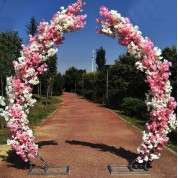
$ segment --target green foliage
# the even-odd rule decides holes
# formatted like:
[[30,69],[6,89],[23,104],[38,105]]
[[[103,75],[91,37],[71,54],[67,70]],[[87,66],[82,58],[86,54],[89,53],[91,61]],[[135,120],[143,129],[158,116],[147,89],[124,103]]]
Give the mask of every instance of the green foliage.
[[115,108],[119,108],[121,104],[122,100],[122,96],[120,96],[120,92],[119,89],[110,89],[108,92],[108,99],[107,103],[106,103],[108,107]]
[[0,69],[0,78],[1,78],[0,82],[1,88],[0,86],[1,94],[2,95],[4,95],[5,91],[6,79],[7,76],[10,76],[14,74],[13,61],[17,59],[20,55],[21,46],[22,44],[22,40],[19,36],[17,32],[10,31],[8,32],[0,32],[0,64],[1,62]]
[[118,59],[116,60],[114,65],[112,65],[109,69],[109,90],[116,90],[120,93],[117,94],[120,95],[120,98],[131,97],[143,98],[145,97],[145,93],[147,90],[147,86],[144,81],[145,78],[144,73],[143,73],[135,68],[135,64],[136,60],[134,57],[127,53],[127,54],[120,55]]
[[90,73],[85,73],[83,76],[83,87],[84,89],[89,91],[90,90],[95,90],[96,80],[96,72],[88,72]]
[[26,24],[27,30],[27,34],[30,35],[34,36],[37,32],[37,28],[38,24],[34,16],[30,19],[32,20],[30,22],[27,26]]
[[175,45],[171,46],[173,47],[166,47],[166,48],[162,50],[162,55],[164,60],[165,59],[171,62],[172,62],[172,66],[170,68],[171,75],[170,78],[171,85],[173,88],[172,92],[172,96],[176,98],[177,100],[177,49]]
[[64,75],[64,85],[65,91],[75,91],[80,88],[82,88],[82,82],[79,81],[82,81],[83,76],[86,72],[86,70],[78,69],[74,67],[71,67],[67,70],[66,71]]
[[[44,95],[51,95],[51,97],[53,93],[53,89],[54,83],[57,78],[57,54],[55,54],[55,55],[49,58],[46,62],[47,66],[48,66],[47,68],[48,70],[41,75],[39,77],[41,84],[41,90],[40,94],[41,93]],[[34,93],[40,93],[36,91],[39,90],[39,84],[38,86],[34,86],[33,94]]]
[[34,106],[35,107],[32,107],[28,116],[30,126],[33,126],[38,124],[43,119],[47,118],[51,112],[52,113],[57,107],[57,104],[61,103],[60,102],[60,101],[59,97],[54,97],[56,96],[50,97],[49,96],[47,103],[48,101],[48,106],[45,105],[46,101],[46,98],[42,96],[38,95],[34,94],[36,95],[33,95],[33,99],[34,97],[37,101]]
[[8,31],[10,32],[1,32],[0,35],[0,63],[3,65],[0,65],[0,69],[1,73],[4,77],[6,76],[10,76],[14,73],[13,64],[13,60],[15,60],[20,56],[20,52],[22,43],[22,39],[19,37],[18,32]]
[[6,128],[1,128],[0,131],[0,144],[6,144],[7,142],[7,138],[9,138],[10,134],[8,129]]
[[58,96],[58,95],[62,94],[63,86],[64,82],[63,79],[63,75],[62,77],[61,73],[58,73],[55,77],[54,84],[53,85],[53,89],[54,95]]
[[102,48],[104,47],[100,47],[100,48],[96,50],[96,58],[97,70],[99,71],[103,69],[105,65],[106,61],[105,57],[106,53],[104,49]]
[[125,98],[124,97],[123,102],[121,106],[122,111],[124,111],[126,115],[139,118],[142,119],[147,119],[148,117],[147,109],[146,105],[143,100],[137,98],[127,97],[129,98]]
[[83,92],[83,96],[87,99],[90,100],[95,101],[95,91],[93,90],[86,90]]

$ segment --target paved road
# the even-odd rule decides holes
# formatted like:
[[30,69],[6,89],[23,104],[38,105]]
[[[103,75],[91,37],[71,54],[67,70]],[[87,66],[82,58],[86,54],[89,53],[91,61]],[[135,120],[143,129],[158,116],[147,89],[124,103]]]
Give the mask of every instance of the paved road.
[[[43,121],[35,130],[36,140],[40,146],[39,153],[48,163],[50,165],[70,165],[70,175],[60,176],[31,176],[34,177],[55,177],[78,178],[110,178],[114,177],[125,178],[129,177],[136,178],[140,178],[145,177],[145,175],[124,175],[114,176],[110,174],[107,168],[107,164],[126,164],[135,158],[137,153],[136,149],[139,145],[141,141],[141,135],[138,130],[130,126],[117,116],[110,111],[91,102],[85,100],[71,93],[64,93],[62,96],[63,102],[53,114],[51,118]],[[161,158],[152,162],[151,174],[146,176],[148,178],[176,178],[176,171],[177,165],[176,160],[176,156],[167,150],[163,150]],[[26,165],[21,162],[13,156],[10,160],[1,162],[0,167],[0,178],[23,178],[30,177],[27,173]]]

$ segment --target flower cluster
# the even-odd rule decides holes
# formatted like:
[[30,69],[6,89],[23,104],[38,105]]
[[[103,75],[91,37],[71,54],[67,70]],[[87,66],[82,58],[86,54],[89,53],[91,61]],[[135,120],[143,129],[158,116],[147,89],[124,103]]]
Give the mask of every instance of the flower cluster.
[[79,0],[74,4],[70,5],[67,9],[61,8],[61,11],[56,13],[49,24],[43,20],[40,24],[38,28],[38,34],[34,36],[30,36],[29,44],[26,46],[22,46],[21,56],[17,60],[13,62],[15,71],[15,76],[7,78],[7,83],[6,92],[7,90],[8,103],[6,107],[5,106],[4,98],[0,97],[0,104],[6,108],[0,111],[2,116],[4,116],[7,122],[7,126],[10,130],[11,134],[11,140],[7,141],[10,146],[15,150],[17,154],[21,156],[26,163],[30,158],[35,158],[37,154],[38,150],[38,146],[34,142],[34,137],[32,131],[28,126],[28,122],[27,116],[29,112],[30,107],[32,107],[36,101],[32,97],[32,90],[31,85],[35,85],[39,83],[38,75],[46,71],[48,66],[44,63],[49,57],[54,55],[58,50],[54,48],[55,44],[57,47],[61,44],[64,39],[63,37],[64,33],[71,32],[83,28],[86,23],[82,21],[86,18],[86,15],[78,15],[82,10],[82,4],[81,0]]
[[150,112],[150,120],[146,123],[147,131],[143,133],[142,142],[138,149],[139,157],[138,155],[137,160],[140,164],[144,161],[151,161],[154,159],[158,159],[160,155],[160,151],[168,140],[167,134],[172,130],[176,128],[176,117],[174,113],[174,109],[176,108],[176,104],[175,100],[171,95],[171,88],[169,78],[170,75],[169,68],[172,64],[166,60],[163,60],[161,56],[161,50],[153,45],[153,42],[148,38],[143,38],[142,34],[139,30],[138,26],[133,26],[128,18],[124,18],[118,12],[113,10],[109,11],[106,7],[102,6],[100,9],[100,15],[106,19],[97,19],[97,22],[103,26],[99,31],[97,28],[97,33],[104,34],[113,37],[118,37],[119,44],[123,45],[128,47],[128,52],[138,59],[135,65],[140,70],[146,73],[146,81],[150,87],[150,91],[146,94],[147,98],[146,101],[147,107]]

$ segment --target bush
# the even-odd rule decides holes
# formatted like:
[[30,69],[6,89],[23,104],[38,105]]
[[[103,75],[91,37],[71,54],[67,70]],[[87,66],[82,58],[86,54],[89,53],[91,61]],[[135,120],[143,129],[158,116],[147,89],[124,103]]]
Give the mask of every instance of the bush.
[[108,93],[108,97],[107,106],[110,107],[115,107],[113,108],[117,107],[118,108],[119,107],[122,100],[120,93],[121,92],[117,89],[111,89],[113,90],[109,90]]
[[83,95],[85,95],[83,96],[89,100],[95,101],[95,94],[94,90],[87,90],[89,91],[84,91]]
[[146,119],[148,118],[148,114],[146,105],[143,100],[142,100],[138,98],[134,98],[130,97],[128,98],[124,98],[123,100],[123,104],[122,102],[121,108],[125,113],[125,114],[129,116],[138,118],[142,119]]

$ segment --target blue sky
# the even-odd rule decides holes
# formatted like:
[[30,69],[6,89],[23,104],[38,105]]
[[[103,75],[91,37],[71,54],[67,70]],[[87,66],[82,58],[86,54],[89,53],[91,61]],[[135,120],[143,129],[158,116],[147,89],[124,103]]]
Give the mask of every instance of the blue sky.
[[[86,21],[87,23],[86,27],[79,31],[67,34],[65,36],[64,44],[59,47],[58,56],[58,72],[64,73],[67,68],[73,66],[79,69],[85,69],[89,72],[92,68],[91,60],[92,56],[92,51],[98,49],[101,45],[106,51],[106,56],[107,64],[113,64],[119,55],[126,52],[126,48],[117,44],[117,39],[113,39],[103,35],[97,35],[95,29],[97,25],[95,19],[99,17],[99,8],[103,5],[111,9],[116,10],[121,13],[125,17],[129,17],[132,23],[139,26],[140,31],[142,31],[144,37],[150,37],[156,46],[162,49],[177,43],[177,4],[176,0],[95,0],[86,0],[86,5],[83,9],[83,13],[86,13],[88,17]],[[26,25],[28,25],[32,16],[34,16],[39,23],[43,19],[49,21],[60,8],[62,6],[66,7],[76,1],[74,0],[0,0],[0,10],[5,1],[3,8],[0,12],[0,31],[12,30],[19,32],[19,36],[23,39],[25,44],[27,42]]]

